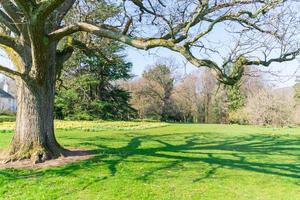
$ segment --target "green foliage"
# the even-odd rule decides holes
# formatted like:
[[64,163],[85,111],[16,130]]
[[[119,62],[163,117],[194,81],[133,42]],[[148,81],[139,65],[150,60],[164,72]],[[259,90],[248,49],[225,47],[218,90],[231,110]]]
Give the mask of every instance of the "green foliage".
[[[170,124],[169,126],[149,129],[127,130],[118,130],[114,128],[92,132],[85,130],[57,130],[57,139],[63,146],[94,150],[95,156],[85,161],[65,165],[65,166],[31,170],[27,169],[0,169],[0,199],[6,200],[13,199],[64,199],[69,200],[101,199],[108,200],[112,199],[151,200],[188,200],[192,199],[211,200],[247,200],[252,199],[275,200],[299,200],[299,150],[297,146],[300,140],[300,128],[294,128],[262,128],[254,126]],[[12,137],[11,133],[0,134],[0,148],[6,148],[9,144]]]
[[228,62],[223,66],[224,68],[224,72],[220,74],[219,75],[219,81],[224,84],[227,85],[235,85],[239,83],[243,75],[244,71],[245,63],[247,60],[244,56],[241,56],[236,59],[236,60]]
[[229,103],[229,112],[234,112],[244,106],[245,97],[241,94],[241,89],[240,91],[241,83],[241,79],[244,72],[244,64],[246,60],[245,56],[240,56],[239,58],[232,63],[230,63],[226,66],[225,71],[226,76],[230,79],[230,80],[227,85],[225,82],[225,88],[227,92],[227,95]]
[[245,97],[242,94],[240,89],[240,85],[238,84],[233,84],[235,85],[230,85],[226,86],[227,95],[229,103],[229,112],[233,112],[236,111],[244,106],[245,101]]
[[74,57],[66,66],[62,79],[64,87],[59,87],[56,97],[55,104],[56,117],[60,119],[66,118],[73,119],[91,120],[96,118],[105,119],[122,119],[127,120],[135,117],[136,112],[129,104],[130,97],[129,93],[122,89],[115,81],[126,80],[131,77],[130,73],[132,64],[125,61],[124,57],[120,53],[122,47],[112,42],[111,45],[106,47],[105,53],[93,52],[89,52],[89,54],[84,54],[80,51],[76,52]]
[[[129,93],[122,89],[116,82],[131,78],[130,72],[132,64],[126,61],[123,53],[123,46],[116,42],[103,38],[98,38],[88,35],[82,33],[78,33],[60,43],[61,48],[66,45],[70,45],[76,48],[71,59],[65,64],[64,69],[61,75],[61,80],[62,84],[58,84],[57,92],[55,102],[55,112],[56,118],[63,119],[79,119],[83,120],[102,119],[120,119],[127,120],[135,117],[136,112],[129,104],[130,97]],[[73,7],[73,8],[67,17],[65,22],[70,22],[77,21],[83,18],[87,21],[97,24],[102,23],[111,17],[119,14],[120,8],[115,4],[107,3],[107,1],[101,0],[96,3],[93,1],[85,0]]]
[[249,124],[249,122],[248,118],[247,113],[246,113],[244,108],[240,108],[240,109],[230,112],[228,118],[230,123],[244,125]]
[[82,21],[82,19],[84,19],[90,22],[97,23],[103,23],[108,19],[111,17],[115,16],[120,13],[121,9],[120,10],[120,6],[115,3],[109,2],[105,0],[97,0],[96,2],[93,0],[82,0],[80,4],[79,2],[76,6],[73,6],[73,8],[68,14],[66,18],[66,22]]

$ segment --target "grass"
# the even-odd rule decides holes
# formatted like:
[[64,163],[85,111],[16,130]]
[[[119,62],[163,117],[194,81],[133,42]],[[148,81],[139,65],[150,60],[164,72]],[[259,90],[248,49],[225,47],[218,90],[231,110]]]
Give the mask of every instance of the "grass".
[[[37,170],[0,170],[0,199],[99,199],[103,200],[120,199],[153,199],[174,200],[179,199],[228,200],[295,200],[300,199],[300,128],[285,128],[279,129],[255,127],[251,126],[222,125],[170,124],[144,129],[148,126],[144,123],[143,128],[137,128],[119,130],[121,126],[112,124],[104,130],[85,131],[80,128],[68,129],[57,129],[57,136],[60,143],[67,147],[86,147],[95,150],[96,156],[89,160],[60,167]],[[6,148],[11,138],[12,133],[0,133],[0,148]],[[137,124],[132,127],[141,126]]]
[[15,115],[8,115],[0,114],[0,123],[3,122],[7,122],[8,121],[12,122],[15,121],[16,117]]
[[[167,123],[149,122],[144,122],[116,121],[67,121],[55,120],[55,126],[56,130],[62,130],[67,131],[76,130],[80,130],[84,132],[96,132],[106,130],[139,130],[153,128],[162,127],[167,126]],[[0,124],[0,133],[13,132],[15,126],[15,122],[10,122],[6,121],[1,123]]]

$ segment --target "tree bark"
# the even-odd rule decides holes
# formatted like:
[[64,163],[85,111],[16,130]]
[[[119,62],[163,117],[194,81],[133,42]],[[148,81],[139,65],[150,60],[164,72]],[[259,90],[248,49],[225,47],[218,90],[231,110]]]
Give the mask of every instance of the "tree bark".
[[40,65],[37,67],[33,65],[32,69],[43,70],[41,71],[37,71],[30,75],[24,78],[19,78],[16,80],[17,84],[17,108],[16,129],[11,144],[7,161],[12,161],[24,159],[31,159],[36,163],[61,156],[61,155],[65,155],[66,151],[58,143],[54,134],[54,106],[55,84],[55,51],[51,51],[51,47],[48,51],[44,51],[48,55],[39,54],[41,58],[44,58],[44,62],[34,62]]

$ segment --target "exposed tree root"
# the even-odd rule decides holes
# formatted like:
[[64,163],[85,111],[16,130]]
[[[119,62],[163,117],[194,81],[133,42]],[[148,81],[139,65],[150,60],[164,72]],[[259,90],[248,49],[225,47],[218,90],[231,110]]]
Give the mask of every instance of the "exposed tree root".
[[32,163],[36,164],[45,162],[45,161],[57,158],[62,156],[63,157],[67,155],[69,151],[59,146],[53,150],[49,150],[51,149],[45,147],[37,146],[33,149],[32,146],[24,148],[19,148],[16,152],[15,148],[9,151],[8,155],[7,155],[5,160],[2,162],[5,163],[5,164],[11,162],[19,161],[27,159],[32,161]]
[[3,153],[0,156],[0,169],[8,169],[6,168],[12,169],[10,168],[19,169],[40,169],[46,167],[51,167],[62,166],[68,163],[72,163],[88,159],[95,155],[95,151],[82,149],[73,149],[65,152],[65,156],[61,156],[56,158],[47,159],[43,162],[34,162],[35,159],[30,159],[26,158],[21,160],[18,158],[11,156],[5,160],[5,162],[1,161],[5,158]]

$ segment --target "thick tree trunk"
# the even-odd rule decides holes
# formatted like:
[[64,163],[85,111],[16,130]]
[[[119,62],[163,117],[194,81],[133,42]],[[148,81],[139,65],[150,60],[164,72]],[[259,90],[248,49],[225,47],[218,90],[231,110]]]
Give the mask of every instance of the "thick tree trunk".
[[44,162],[45,160],[55,158],[62,155],[66,152],[57,142],[54,133],[54,105],[55,83],[55,45],[51,48],[48,48],[49,51],[38,52],[36,58],[44,58],[39,61],[34,60],[32,69],[33,74],[25,78],[20,78],[16,80],[17,84],[17,114],[15,136],[14,134],[9,153],[8,161],[11,161],[30,158],[36,162]]
[[34,86],[27,83],[20,79],[17,84],[18,90],[18,108],[16,126],[16,131],[11,144],[10,155],[11,160],[30,158],[37,162],[42,162],[53,157],[59,156],[63,150],[57,142],[54,135],[53,110],[53,106],[54,94],[53,89],[43,86]]
[[36,162],[42,162],[48,159],[57,157],[63,154],[64,150],[58,143],[55,138],[54,131],[54,119],[53,115],[54,95],[54,83],[47,82],[46,84],[39,85],[26,82],[21,79],[17,81],[18,98],[17,101],[18,110],[17,114],[16,129],[11,145],[9,155],[9,160],[11,161],[29,158]]

